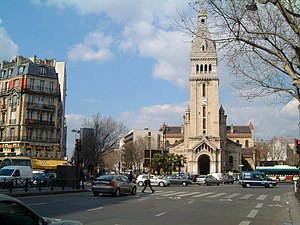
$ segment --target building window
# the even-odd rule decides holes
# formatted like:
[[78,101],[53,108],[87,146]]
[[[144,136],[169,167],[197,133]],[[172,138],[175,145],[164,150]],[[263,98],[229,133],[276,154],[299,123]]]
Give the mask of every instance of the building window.
[[213,65],[209,64],[209,72],[213,71],[212,70],[212,66]]
[[44,91],[45,80],[44,82],[44,80],[40,80],[40,91]]
[[205,89],[206,87],[204,83],[202,86],[202,96],[205,97],[206,97],[206,90]]
[[206,107],[203,107],[203,117],[206,117]]
[[197,63],[196,68],[196,73],[199,73],[199,65]]
[[9,84],[10,83],[6,82],[5,83],[4,91],[7,92],[9,89]]
[[25,67],[26,66],[19,66],[18,70],[18,74],[23,74]]
[[203,122],[203,129],[206,129],[206,119],[204,117]]
[[11,76],[13,72],[13,71],[12,67],[10,70],[9,68],[8,75],[9,76]]
[[14,95],[12,98],[11,106],[12,108],[16,108],[17,106],[17,102],[18,98],[17,95]]
[[203,65],[201,63],[200,68],[200,73],[204,72],[203,71]]
[[11,112],[10,119],[10,124],[16,124],[16,112],[14,111],[15,112]]
[[34,103],[34,95],[30,95],[28,96],[29,102],[28,100],[29,105],[33,105]]
[[232,164],[233,164],[233,156],[229,156],[229,163]]
[[1,78],[6,78],[6,70],[2,70],[1,74]]
[[34,87],[35,79],[29,79],[29,87],[30,89],[34,89]]
[[14,82],[14,87],[19,87],[19,79],[15,79]]
[[39,74],[46,75],[47,73],[47,68],[45,67],[38,67]]
[[249,141],[247,139],[245,142],[245,147],[248,148],[249,146]]
[[50,80],[49,89],[49,90],[51,93],[54,92],[55,88],[54,90],[54,85],[55,83],[51,81]]

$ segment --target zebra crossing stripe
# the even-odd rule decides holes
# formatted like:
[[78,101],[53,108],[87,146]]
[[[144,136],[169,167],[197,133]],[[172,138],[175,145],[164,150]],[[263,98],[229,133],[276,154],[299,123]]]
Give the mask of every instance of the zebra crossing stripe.
[[254,207],[257,208],[262,208],[263,204],[264,203],[259,203]]
[[194,197],[200,197],[212,194],[214,194],[214,192],[205,192],[207,193],[203,193],[198,195],[191,196]]
[[273,201],[280,201],[280,196],[274,196]]
[[265,200],[267,196],[268,195],[261,195],[255,200]]
[[243,221],[238,225],[249,225],[251,222],[252,221]]
[[251,211],[247,216],[247,218],[254,218],[258,212],[259,210],[254,209],[252,210]]
[[215,198],[219,197],[223,195],[226,195],[228,193],[220,193],[210,196],[207,197],[211,198]]
[[226,198],[233,198],[241,194],[238,193],[236,193],[223,197]]
[[252,194],[247,194],[242,197],[239,199],[248,199],[254,195]]
[[163,192],[161,191],[157,191],[153,194],[151,195],[157,195],[170,193],[174,193],[176,191],[169,191]]
[[198,194],[199,194],[202,192],[190,192],[192,193],[181,194],[177,196],[182,197]]
[[174,192],[176,193],[163,194],[160,196],[166,196],[164,197],[175,195],[187,193],[188,192]]

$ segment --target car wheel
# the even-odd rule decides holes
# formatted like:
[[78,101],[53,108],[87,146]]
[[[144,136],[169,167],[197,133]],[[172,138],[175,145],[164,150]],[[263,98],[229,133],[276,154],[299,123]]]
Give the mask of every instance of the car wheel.
[[120,190],[121,189],[117,188],[114,193],[115,196],[118,197],[120,196]]
[[95,196],[99,196],[99,193],[94,191],[93,194]]
[[271,188],[273,188],[273,184],[269,183],[268,187]]
[[157,184],[161,187],[164,187],[166,185],[162,182],[160,182]]
[[137,191],[136,187],[134,187],[131,192],[131,195],[136,195],[136,191]]
[[182,186],[187,186],[188,185],[187,182],[182,182]]
[[250,188],[251,186],[248,182],[245,186],[246,188]]
[[218,181],[217,185],[219,186],[220,183]]
[[144,185],[145,184],[141,181],[139,181],[138,184],[140,187]]

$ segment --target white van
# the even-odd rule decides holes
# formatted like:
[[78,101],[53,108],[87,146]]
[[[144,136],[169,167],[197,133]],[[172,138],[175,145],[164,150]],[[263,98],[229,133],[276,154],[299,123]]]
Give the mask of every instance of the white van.
[[20,180],[24,180],[28,178],[28,179],[32,180],[33,178],[33,174],[32,170],[30,166],[5,166],[0,169],[0,180],[5,179],[12,179],[19,178]]

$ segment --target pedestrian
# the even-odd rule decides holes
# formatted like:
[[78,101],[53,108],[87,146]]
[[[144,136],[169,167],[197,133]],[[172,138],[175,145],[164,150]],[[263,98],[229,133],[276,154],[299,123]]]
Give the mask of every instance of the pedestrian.
[[130,173],[128,176],[128,181],[131,183],[132,182],[134,177],[133,178],[133,174],[131,170]]
[[149,168],[147,173],[147,177],[145,181],[144,182],[145,185],[143,189],[142,190],[143,194],[147,186],[149,186],[149,187],[151,190],[153,194],[155,191],[152,187],[150,178],[151,176],[151,169]]
[[79,176],[82,189],[85,189],[84,184],[85,179],[85,175],[83,169],[80,169],[80,175]]

